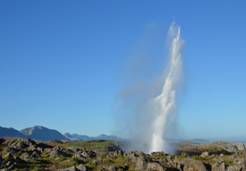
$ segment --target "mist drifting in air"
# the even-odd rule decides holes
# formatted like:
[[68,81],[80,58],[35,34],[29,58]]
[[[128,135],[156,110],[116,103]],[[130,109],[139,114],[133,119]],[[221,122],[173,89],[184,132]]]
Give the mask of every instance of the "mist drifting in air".
[[[133,150],[139,150],[150,153],[150,152],[161,151],[170,152],[172,148],[170,146],[167,140],[169,134],[173,136],[171,137],[175,137],[175,132],[173,124],[175,124],[176,114],[176,103],[178,86],[180,78],[182,71],[182,53],[183,41],[181,37],[181,28],[174,23],[170,26],[167,37],[168,37],[168,57],[167,66],[163,70],[162,76],[158,76],[158,80],[154,83],[150,84],[146,84],[145,82],[138,82],[129,86],[122,94],[124,113],[121,113],[126,116],[121,120],[125,123],[124,131],[128,131],[128,136],[130,140],[130,144],[128,145],[128,149]],[[156,82],[158,83],[156,87]]]

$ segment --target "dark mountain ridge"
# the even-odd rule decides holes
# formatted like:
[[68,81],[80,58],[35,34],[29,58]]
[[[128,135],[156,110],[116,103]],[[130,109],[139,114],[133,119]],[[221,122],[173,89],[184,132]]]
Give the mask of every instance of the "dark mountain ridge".
[[17,130],[13,128],[9,128],[3,127],[0,126],[0,137],[14,137],[27,138],[27,137]]
[[25,135],[25,136],[35,140],[47,141],[52,140],[70,140],[67,138],[59,132],[57,130],[51,129],[41,126],[35,126],[33,127],[26,128],[22,130],[21,129],[21,133]]
[[32,126],[34,127],[30,127],[20,130],[20,131],[13,128],[0,127],[0,137],[17,137],[24,138],[28,139],[28,138],[41,141],[60,140],[66,140],[64,141],[75,140],[87,141],[90,140],[121,140],[121,139],[117,137],[112,135],[108,135],[102,134],[98,136],[91,137],[91,136],[76,134],[77,133],[72,134],[68,133],[63,134],[58,131],[54,129],[52,129],[42,126]]

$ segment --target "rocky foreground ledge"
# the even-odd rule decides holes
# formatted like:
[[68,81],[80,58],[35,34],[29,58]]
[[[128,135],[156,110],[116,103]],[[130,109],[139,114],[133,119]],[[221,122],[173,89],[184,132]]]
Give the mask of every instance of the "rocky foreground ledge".
[[88,171],[92,170],[113,171],[137,170],[142,171],[162,171],[166,170],[173,171],[231,171],[246,171],[246,151],[243,144],[236,144],[220,142],[209,144],[204,144],[182,143],[177,144],[177,154],[173,155],[161,152],[149,154],[135,151],[129,152],[122,151],[118,143],[111,141],[92,141],[84,142],[80,141],[64,142],[60,141],[42,142],[37,141],[13,138],[0,138],[0,170],[49,170],[72,171]]

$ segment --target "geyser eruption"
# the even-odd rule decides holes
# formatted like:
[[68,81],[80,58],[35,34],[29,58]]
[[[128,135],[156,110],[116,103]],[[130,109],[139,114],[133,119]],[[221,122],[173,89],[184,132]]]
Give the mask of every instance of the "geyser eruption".
[[152,135],[151,139],[149,152],[162,151],[168,151],[168,144],[165,140],[165,136],[169,128],[167,123],[175,117],[176,100],[177,90],[177,85],[179,81],[182,67],[181,53],[183,42],[181,38],[181,31],[179,26],[172,24],[169,29],[168,35],[170,39],[169,46],[169,63],[166,74],[163,80],[163,85],[161,89],[160,94],[152,100],[151,104],[155,110],[153,116],[154,117],[152,127]]
[[[183,42],[181,38],[181,34],[180,27],[173,23],[170,27],[168,33],[168,61],[164,74],[157,74],[159,65],[161,67],[159,63],[159,57],[155,62],[154,53],[159,51],[159,42],[153,41],[154,40],[160,40],[159,33],[156,38],[154,34],[150,34],[151,41],[146,40],[142,43],[151,42],[151,48],[145,47],[145,46],[139,50],[141,56],[134,55],[136,63],[138,65],[133,65],[130,75],[130,80],[126,81],[127,85],[121,92],[120,97],[121,102],[120,105],[122,105],[119,111],[121,118],[117,118],[117,128],[120,128],[119,134],[123,136],[128,137],[130,141],[125,148],[125,150],[138,150],[146,152],[162,151],[169,152],[173,151],[172,147],[167,140],[175,136],[176,128],[176,113],[175,113],[178,85],[180,78],[182,66],[181,53]],[[142,65],[143,60],[152,60],[147,63],[149,65]],[[148,54],[148,51],[142,51],[149,48],[153,53]],[[144,55],[149,58],[143,58]]]

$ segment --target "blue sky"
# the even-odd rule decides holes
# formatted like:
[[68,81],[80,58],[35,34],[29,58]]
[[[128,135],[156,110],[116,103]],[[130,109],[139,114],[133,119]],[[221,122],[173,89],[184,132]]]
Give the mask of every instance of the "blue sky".
[[245,1],[239,1],[144,1],[132,1],[128,0],[120,1],[109,0],[103,1],[54,1],[16,1],[2,0],[0,6],[0,126],[20,128],[36,125],[42,125],[62,131],[76,132],[84,134],[95,135],[102,133],[114,133],[115,127],[115,115],[118,94],[124,86],[125,72],[135,53],[145,55],[160,68],[159,62],[165,61],[163,54],[165,38],[169,25],[174,21],[181,26],[183,39],[185,40],[184,55],[184,81],[178,109],[178,120],[181,132],[187,137],[205,138],[246,136],[246,43]]

